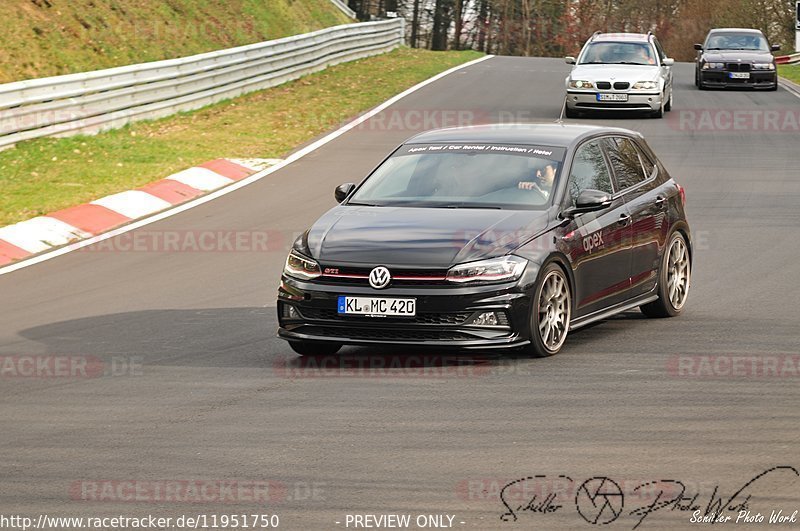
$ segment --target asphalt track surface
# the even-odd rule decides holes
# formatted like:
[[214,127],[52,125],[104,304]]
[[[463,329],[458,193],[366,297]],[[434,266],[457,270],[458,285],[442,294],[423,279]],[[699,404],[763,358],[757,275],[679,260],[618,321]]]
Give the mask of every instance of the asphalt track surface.
[[[452,111],[462,111],[461,120],[549,121],[558,117],[567,67],[559,60],[497,57],[455,72],[398,102],[385,113],[266,178],[218,199],[136,231],[149,233],[268,233],[269,251],[170,252],[140,248],[75,252],[0,277],[0,356],[69,356],[115,363],[120,376],[27,378],[7,374],[0,381],[0,445],[0,506],[4,514],[80,516],[278,513],[283,529],[344,529],[346,513],[451,514],[455,527],[480,529],[591,528],[578,513],[579,484],[591,477],[610,477],[627,493],[623,513],[607,527],[630,530],[638,520],[628,513],[656,499],[630,493],[637,484],[660,479],[680,480],[705,508],[716,485],[726,500],[755,475],[780,464],[800,468],[800,377],[787,368],[776,376],[726,374],[725,366],[687,374],[674,370],[676,361],[749,357],[760,360],[798,354],[800,279],[800,181],[797,163],[800,133],[794,129],[777,132],[756,124],[726,127],[734,111],[798,113],[800,100],[788,92],[696,91],[691,64],[676,64],[675,110],[662,120],[632,117],[585,118],[579,121],[622,126],[641,131],[687,193],[687,207],[696,245],[693,285],[684,315],[676,319],[648,320],[635,311],[572,334],[560,355],[540,360],[513,357],[459,360],[474,365],[442,367],[436,352],[343,350],[349,361],[374,367],[418,353],[434,357],[426,368],[315,371],[301,365],[286,344],[276,338],[275,293],[290,240],[333,204],[334,185],[359,179],[399,142],[425,126],[453,125]],[[192,503],[145,494],[137,501],[125,501],[119,492],[91,498],[92,480],[133,481],[142,488],[173,480],[271,482],[270,500],[191,498]],[[520,513],[516,522],[504,522],[497,489],[514,479],[545,474],[527,487],[540,503],[549,491],[573,485],[560,509],[548,514]],[[800,482],[792,471],[777,470],[750,487],[752,513],[800,509]],[[690,528],[690,512],[665,509],[647,517],[641,529]],[[444,122],[434,117],[441,109],[452,112]],[[702,124],[688,113],[707,113]],[[518,492],[511,505],[527,503]]]

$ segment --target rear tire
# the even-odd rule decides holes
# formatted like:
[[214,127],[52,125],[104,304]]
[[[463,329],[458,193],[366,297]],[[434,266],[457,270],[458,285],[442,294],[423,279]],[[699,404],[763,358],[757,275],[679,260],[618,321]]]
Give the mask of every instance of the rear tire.
[[688,246],[684,237],[680,232],[676,231],[671,235],[662,258],[657,287],[658,299],[639,308],[648,317],[654,318],[673,317],[681,313],[685,305],[690,287],[691,269],[691,261]]
[[572,302],[570,285],[564,272],[557,263],[551,262],[543,268],[535,286],[531,303],[530,329],[531,343],[525,349],[526,354],[533,357],[545,357],[557,354],[565,342],[569,329]]
[[293,351],[302,356],[321,356],[334,355],[342,348],[342,344],[310,341],[291,341],[289,344]]

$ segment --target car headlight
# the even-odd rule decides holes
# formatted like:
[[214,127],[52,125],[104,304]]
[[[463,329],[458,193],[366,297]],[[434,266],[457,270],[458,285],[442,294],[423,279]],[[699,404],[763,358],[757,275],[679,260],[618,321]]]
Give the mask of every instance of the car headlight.
[[705,62],[702,67],[704,70],[707,69],[723,69],[725,64],[722,62]]
[[655,89],[658,87],[658,83],[654,81],[639,81],[634,84],[632,88],[638,90],[646,89],[649,90]]
[[583,80],[570,80],[568,84],[570,88],[581,89],[589,89],[593,88],[592,82]]
[[497,258],[467,263],[454,266],[448,272],[446,277],[447,281],[461,283],[477,281],[490,282],[500,282],[516,280],[521,276],[526,266],[528,261],[519,257],[510,255]]
[[296,278],[305,280],[317,278],[321,275],[321,269],[318,263],[314,260],[304,256],[292,249],[287,258],[284,269],[284,274]]
[[753,64],[753,69],[758,70],[774,70],[775,68],[774,64],[772,63],[757,63]]

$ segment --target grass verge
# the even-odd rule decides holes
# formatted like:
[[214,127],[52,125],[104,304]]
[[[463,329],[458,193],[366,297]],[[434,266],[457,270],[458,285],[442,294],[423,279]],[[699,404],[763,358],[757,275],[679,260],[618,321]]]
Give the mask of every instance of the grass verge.
[[185,56],[304,33],[335,25],[353,22],[328,0],[24,0],[2,0],[0,12],[0,82],[57,75]]
[[16,148],[0,152],[0,227],[9,224],[146,184],[191,166],[216,158],[282,158],[295,147],[330,129],[346,119],[370,108],[409,87],[442,71],[481,56],[475,52],[439,52],[402,48],[387,54],[339,65],[289,83],[204,108],[155,121],[134,123],[124,128],[91,136],[76,136],[62,139],[46,138],[20,143]]
[[796,83],[800,84],[800,65],[778,65],[778,71],[779,75]]

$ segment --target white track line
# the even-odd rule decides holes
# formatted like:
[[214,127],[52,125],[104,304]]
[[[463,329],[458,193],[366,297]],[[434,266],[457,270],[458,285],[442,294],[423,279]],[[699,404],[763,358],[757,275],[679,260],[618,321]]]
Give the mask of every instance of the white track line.
[[230,193],[259,180],[300,159],[339,137],[405,97],[450,74],[494,57],[488,55],[478,59],[459,65],[434,76],[412,87],[389,99],[335,131],[295,152],[279,163],[219,190],[149,217],[99,235],[95,236],[13,264],[0,268],[0,275],[7,274],[17,270],[31,266],[73,251],[170,217]]

